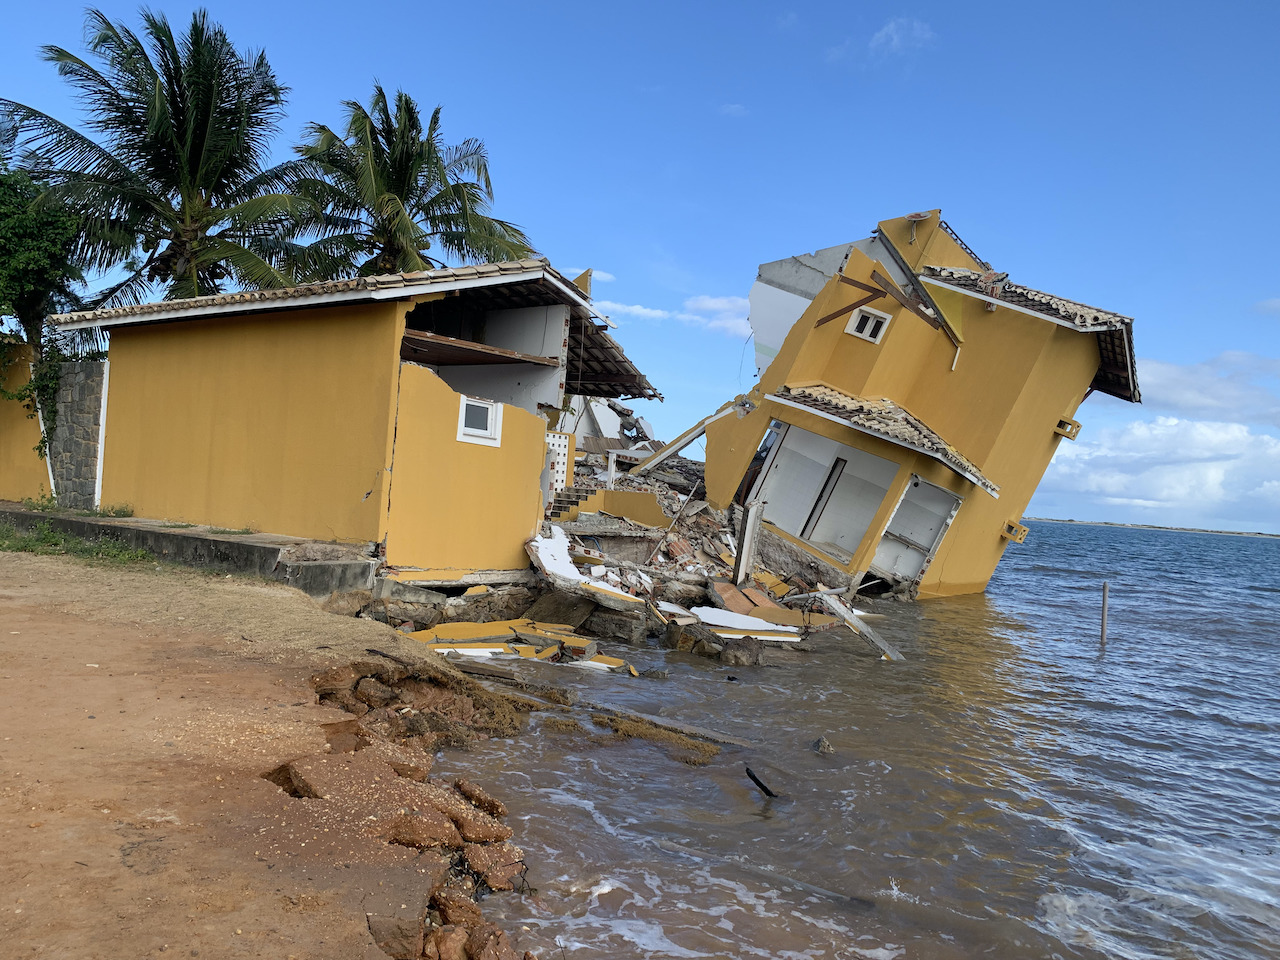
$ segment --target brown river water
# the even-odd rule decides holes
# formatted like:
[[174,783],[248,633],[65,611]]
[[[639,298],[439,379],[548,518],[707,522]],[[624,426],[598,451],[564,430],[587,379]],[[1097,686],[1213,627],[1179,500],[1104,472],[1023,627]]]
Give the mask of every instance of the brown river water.
[[[541,728],[537,715],[524,736],[441,758],[439,773],[459,770],[501,793],[530,866],[531,895],[491,897],[484,912],[545,960],[591,958],[956,958],[967,957],[1280,959],[1280,540],[1034,522],[1028,544],[1011,549],[985,596],[910,604],[862,604],[885,615],[875,626],[909,658],[903,663],[884,662],[848,633],[818,634],[804,660],[781,667],[734,667],[653,648],[618,648],[638,667],[667,669],[668,680],[631,679],[537,664],[529,679],[573,686],[588,700],[710,728],[751,743],[727,747],[706,767],[685,766],[654,744],[635,741],[603,747]],[[1101,581],[1112,584],[1108,644],[1098,643]],[[745,776],[747,765],[780,797],[768,799]],[[834,751],[819,755],[810,745],[823,735]]]

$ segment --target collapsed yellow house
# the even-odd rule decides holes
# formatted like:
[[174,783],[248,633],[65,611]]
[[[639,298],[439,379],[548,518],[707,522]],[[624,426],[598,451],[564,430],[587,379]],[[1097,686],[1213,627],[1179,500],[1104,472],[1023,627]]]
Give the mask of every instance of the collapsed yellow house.
[[976,256],[933,210],[883,222],[869,239],[763,265],[749,299],[761,378],[751,393],[737,398],[636,468],[641,474],[705,432],[707,500],[715,507],[758,501],[764,527],[865,586],[894,587],[913,596],[934,597],[983,591],[1009,542],[1022,542],[1027,531],[1019,522],[1060,441],[1077,437],[1076,409],[1093,390],[1140,403],[1130,318],[1014,284]]
[[536,533],[552,493],[572,474],[573,438],[554,430],[569,397],[657,397],[653,388],[594,317],[589,295],[539,259],[209,296],[64,315],[53,319],[63,331],[96,325],[110,332],[96,465],[96,504],[129,504],[137,516],[335,541],[381,543],[393,576],[413,581],[452,580],[471,571],[526,570],[525,540]]

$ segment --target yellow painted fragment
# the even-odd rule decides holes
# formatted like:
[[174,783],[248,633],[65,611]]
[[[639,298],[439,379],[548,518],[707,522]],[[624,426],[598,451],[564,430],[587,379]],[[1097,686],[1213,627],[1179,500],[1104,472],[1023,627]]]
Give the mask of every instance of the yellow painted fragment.
[[422,642],[504,640],[512,638],[516,629],[527,628],[535,623],[531,620],[520,620],[498,621],[487,623],[479,623],[463,621],[440,624],[430,629],[413,632],[409,636]]
[[543,661],[555,659],[560,655],[560,649],[558,645],[547,647],[538,651],[535,658]]
[[536,658],[538,652],[538,648],[531,644],[511,644],[511,649],[522,658]]
[[584,583],[580,585],[588,591],[608,595],[622,600],[630,604],[641,606],[645,605],[647,601],[642,598],[632,596],[617,588],[606,588],[590,583]]
[[471,596],[487,594],[491,589],[486,585],[476,585],[469,588],[464,592],[464,596]]
[[772,574],[766,571],[756,574],[754,578],[764,586],[766,590],[776,598],[782,598],[791,588],[789,584]]
[[515,628],[514,635],[517,639],[528,642],[540,647],[550,644],[555,645],[566,639],[573,640],[576,636],[568,626],[548,625]]
[[834,617],[824,614],[781,608],[768,608],[760,607],[752,611],[749,615],[770,623],[798,627],[808,626],[812,628],[823,629],[836,625],[839,621]]

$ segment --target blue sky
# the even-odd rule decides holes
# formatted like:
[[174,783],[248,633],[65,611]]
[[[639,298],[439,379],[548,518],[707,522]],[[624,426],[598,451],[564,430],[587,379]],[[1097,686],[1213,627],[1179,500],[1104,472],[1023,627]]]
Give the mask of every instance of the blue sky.
[[[426,107],[442,103],[446,138],[481,137],[489,147],[499,216],[516,221],[560,270],[597,269],[596,299],[610,302],[621,342],[668,400],[640,408],[662,437],[670,437],[754,382],[744,302],[758,263],[866,236],[877,221],[934,206],[982,257],[1018,282],[1135,317],[1142,406],[1094,396],[1081,408],[1082,438],[1063,445],[1028,512],[1032,515],[1280,532],[1280,235],[1277,231],[1280,6],[1273,4],[1030,3],[582,4],[355,5],[323,2],[251,4],[234,0],[209,7],[239,45],[262,48],[293,95],[277,149],[283,159],[308,120],[338,124],[341,99],[367,98],[372,82],[406,89]],[[0,42],[0,93],[74,122],[75,104],[37,49],[46,42],[81,50],[82,5],[48,0],[8,10]],[[136,5],[104,3],[107,15],[136,23]],[[180,25],[192,5],[156,5]]]

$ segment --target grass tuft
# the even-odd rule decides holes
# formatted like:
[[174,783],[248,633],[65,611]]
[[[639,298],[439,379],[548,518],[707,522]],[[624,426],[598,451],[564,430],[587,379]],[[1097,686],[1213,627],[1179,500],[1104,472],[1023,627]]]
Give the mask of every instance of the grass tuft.
[[121,541],[110,537],[90,540],[71,534],[53,530],[47,520],[36,524],[30,531],[20,531],[12,524],[0,522],[0,551],[30,553],[44,555],[65,555],[91,560],[114,563],[155,562],[155,558],[147,551],[130,547]]
[[36,497],[29,497],[23,498],[21,502],[24,507],[30,510],[41,512],[52,512],[59,509],[56,496],[53,492],[45,492],[43,486],[41,486],[41,493]]
[[133,506],[125,503],[110,505],[104,505],[96,509],[77,511],[78,515],[89,517],[128,518],[134,516]]
[[208,533],[216,535],[246,535],[254,532],[251,528],[247,527],[236,529],[231,529],[216,527],[210,527]]

